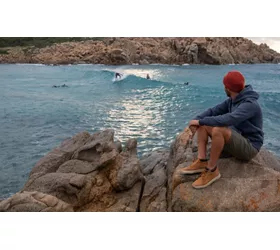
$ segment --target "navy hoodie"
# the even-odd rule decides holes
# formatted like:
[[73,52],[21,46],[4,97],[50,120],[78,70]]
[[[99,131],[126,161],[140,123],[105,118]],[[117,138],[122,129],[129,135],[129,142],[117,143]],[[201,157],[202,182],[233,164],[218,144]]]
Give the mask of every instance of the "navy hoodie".
[[263,140],[264,134],[262,130],[263,125],[263,121],[262,112],[260,106],[258,102],[259,94],[253,90],[252,85],[246,85],[244,89],[237,95],[235,99],[229,98],[220,104],[214,107],[207,110],[195,118],[195,120],[199,120],[199,124],[202,125],[220,127],[228,127],[236,131],[249,140],[254,147],[259,151],[263,144]]

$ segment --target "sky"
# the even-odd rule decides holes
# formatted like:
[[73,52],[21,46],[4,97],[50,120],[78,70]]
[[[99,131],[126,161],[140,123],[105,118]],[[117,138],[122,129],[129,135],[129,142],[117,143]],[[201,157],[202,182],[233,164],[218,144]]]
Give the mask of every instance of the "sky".
[[246,37],[251,40],[255,43],[258,44],[265,43],[272,49],[280,53],[280,37]]

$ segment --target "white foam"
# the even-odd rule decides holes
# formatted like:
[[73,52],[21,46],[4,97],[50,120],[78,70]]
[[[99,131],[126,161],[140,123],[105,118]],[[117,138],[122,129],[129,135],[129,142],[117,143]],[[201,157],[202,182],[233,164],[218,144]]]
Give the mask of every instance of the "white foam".
[[122,76],[121,78],[117,78],[113,77],[112,82],[118,82],[123,80],[129,76],[130,75],[127,75],[122,73],[121,72]]
[[39,66],[46,66],[43,64],[39,64],[25,63],[16,63],[16,65],[26,65]]

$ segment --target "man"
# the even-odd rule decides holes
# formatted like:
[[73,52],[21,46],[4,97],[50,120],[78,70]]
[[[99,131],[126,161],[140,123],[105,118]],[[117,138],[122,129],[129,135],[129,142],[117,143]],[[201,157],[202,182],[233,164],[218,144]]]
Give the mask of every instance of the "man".
[[[247,161],[251,160],[259,151],[263,144],[263,133],[262,129],[263,123],[262,112],[258,102],[259,95],[253,89],[251,85],[245,85],[245,80],[243,75],[237,71],[231,71],[226,74],[223,81],[226,94],[229,98],[220,104],[212,108],[197,116],[194,120],[190,121],[189,126],[194,135],[197,131],[198,149],[198,159],[189,166],[181,169],[182,174],[186,174],[203,173],[192,185],[195,189],[205,188],[220,178],[221,176],[216,164],[222,153],[227,153],[240,160]],[[211,137],[212,142],[209,161],[206,158],[206,146],[208,141],[208,137]]]
[[117,72],[115,74],[115,79],[119,79],[117,78],[121,79],[122,74],[121,74]]

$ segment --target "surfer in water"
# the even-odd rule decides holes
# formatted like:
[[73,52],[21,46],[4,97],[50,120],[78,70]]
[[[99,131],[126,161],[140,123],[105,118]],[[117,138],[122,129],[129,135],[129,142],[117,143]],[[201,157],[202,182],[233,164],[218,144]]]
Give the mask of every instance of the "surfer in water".
[[185,82],[184,85],[189,85],[189,82]]
[[115,74],[115,79],[121,79],[122,76],[123,75],[117,72]]
[[146,76],[146,79],[151,79],[148,73]]

